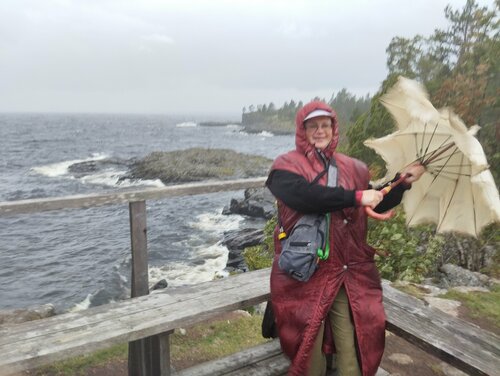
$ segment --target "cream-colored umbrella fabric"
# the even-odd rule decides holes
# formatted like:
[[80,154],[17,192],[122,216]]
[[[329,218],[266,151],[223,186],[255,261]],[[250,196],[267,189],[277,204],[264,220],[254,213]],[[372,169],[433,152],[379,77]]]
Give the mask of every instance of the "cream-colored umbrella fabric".
[[498,191],[488,167],[487,161],[480,143],[475,137],[479,127],[474,125],[468,129],[458,116],[446,108],[438,110],[433,107],[424,88],[416,82],[400,77],[396,85],[381,97],[381,101],[395,118],[398,128],[396,132],[384,137],[365,141],[365,145],[373,149],[385,160],[387,167],[386,180],[391,178],[409,164],[418,161],[426,165],[426,173],[413,185],[411,190],[405,193],[403,201],[408,226],[424,223],[436,223],[438,232],[454,231],[469,234],[477,237],[483,227],[490,223],[500,220],[500,203]]

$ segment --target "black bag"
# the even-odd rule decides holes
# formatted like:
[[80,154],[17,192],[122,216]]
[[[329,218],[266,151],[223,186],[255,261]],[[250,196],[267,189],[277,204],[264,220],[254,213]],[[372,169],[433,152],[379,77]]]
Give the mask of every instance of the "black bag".
[[[325,214],[310,214],[302,216],[295,225],[288,236],[282,242],[282,250],[278,262],[279,267],[293,278],[304,282],[308,281],[317,269],[320,260],[327,260],[329,253],[329,235],[330,213]],[[325,169],[320,173],[316,177],[310,184],[316,184],[324,174],[328,173],[327,178],[327,186],[335,188],[338,184],[338,173],[335,159],[332,157],[328,164],[326,161],[326,157],[322,156],[325,163]],[[282,230],[281,221],[279,221]]]
[[329,224],[329,214],[324,215],[320,214],[303,215],[295,225],[287,238],[282,241],[282,250],[278,260],[279,267],[293,278],[297,280],[305,282],[309,280],[316,270],[320,260],[328,258],[329,248],[328,234]]
[[268,301],[266,307],[263,318],[261,330],[262,330],[262,337],[272,339],[278,337],[278,333],[271,301]]

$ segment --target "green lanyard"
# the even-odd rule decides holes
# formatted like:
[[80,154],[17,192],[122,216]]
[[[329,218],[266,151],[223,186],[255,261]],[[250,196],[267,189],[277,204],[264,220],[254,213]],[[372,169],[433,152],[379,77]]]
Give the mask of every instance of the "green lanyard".
[[326,213],[326,224],[327,222],[326,231],[326,243],[325,248],[324,250],[320,248],[317,249],[317,256],[318,256],[320,260],[324,261],[328,259],[329,255],[330,247],[329,241],[330,223],[330,213]]

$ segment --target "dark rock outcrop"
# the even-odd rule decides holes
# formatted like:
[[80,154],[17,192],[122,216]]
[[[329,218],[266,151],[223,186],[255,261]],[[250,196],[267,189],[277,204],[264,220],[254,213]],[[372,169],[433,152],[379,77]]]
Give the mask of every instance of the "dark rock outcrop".
[[69,166],[68,170],[73,176],[78,178],[92,174],[110,169],[123,168],[127,168],[133,161],[129,160],[125,160],[114,158],[109,158],[111,159],[93,160],[82,162],[75,163]]
[[159,179],[165,184],[172,184],[182,182],[191,182],[212,179],[226,180],[261,176],[265,176],[271,164],[271,160],[264,157],[244,154],[227,149],[214,149],[192,148],[190,149],[167,152],[154,152],[132,164],[129,174],[121,179],[145,179],[150,180]]
[[236,270],[241,270],[246,271],[248,268],[242,254],[243,250],[247,247],[254,246],[262,243],[264,239],[264,234],[262,229],[247,228],[239,230],[225,232],[222,244],[228,248],[229,252],[226,268],[231,271]]
[[224,207],[223,214],[238,214],[267,219],[272,218],[276,213],[275,198],[267,188],[250,188],[245,190],[244,199],[240,201],[232,198],[229,207]]

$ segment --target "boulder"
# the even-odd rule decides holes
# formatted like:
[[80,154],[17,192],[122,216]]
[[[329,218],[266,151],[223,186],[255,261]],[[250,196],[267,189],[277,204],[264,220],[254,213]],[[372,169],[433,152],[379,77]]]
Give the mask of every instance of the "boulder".
[[0,311],[0,325],[7,324],[15,324],[30,321],[36,320],[49,317],[54,316],[56,313],[54,305],[50,304],[44,304],[44,305],[26,308],[20,309],[4,310]]
[[152,180],[159,179],[165,184],[170,184],[199,181],[212,179],[223,180],[265,176],[271,164],[271,160],[261,156],[249,155],[226,149],[215,149],[192,148],[188,149],[166,152],[154,152],[132,164],[128,175],[120,179],[141,179]]
[[244,248],[260,244],[264,241],[264,234],[263,229],[246,228],[248,229],[243,229],[224,232],[224,238],[222,244],[226,246],[230,250],[243,250]]
[[469,286],[488,287],[490,284],[490,278],[483,274],[477,272],[473,272],[455,265],[451,264],[445,264],[438,269],[444,274],[442,281],[447,288],[451,287],[460,286]]
[[223,214],[233,214],[248,215],[246,216],[268,219],[272,218],[276,213],[275,198],[267,188],[250,188],[245,190],[244,199],[240,201],[232,199],[228,208],[224,208]]
[[228,260],[226,264],[226,269],[229,271],[247,271],[248,269],[242,254],[243,250],[247,247],[254,246],[262,243],[264,239],[264,234],[262,229],[246,228],[248,229],[243,229],[225,232],[222,244],[226,246],[229,251],[228,256]]

